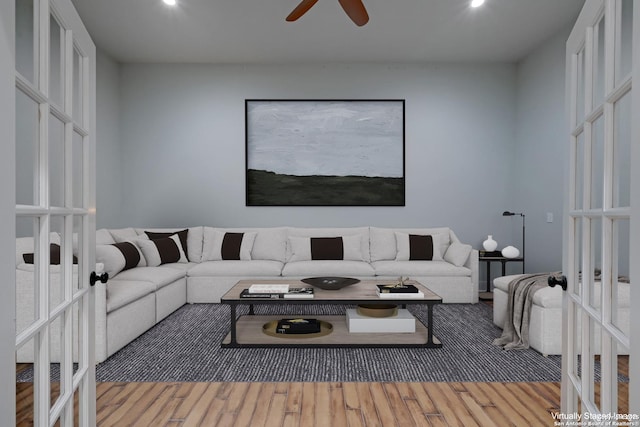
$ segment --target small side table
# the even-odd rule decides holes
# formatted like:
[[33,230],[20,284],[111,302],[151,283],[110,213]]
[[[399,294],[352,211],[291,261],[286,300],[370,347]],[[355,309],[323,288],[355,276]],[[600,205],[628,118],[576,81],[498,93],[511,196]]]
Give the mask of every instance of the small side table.
[[491,262],[500,262],[502,266],[502,276],[506,276],[506,264],[510,262],[522,262],[522,272],[525,273],[525,262],[524,257],[512,258],[507,258],[501,255],[501,253],[497,251],[493,252],[488,252],[480,251],[479,261],[486,263],[486,288],[485,292],[481,292],[478,297],[482,300],[493,300],[493,293],[491,290]]

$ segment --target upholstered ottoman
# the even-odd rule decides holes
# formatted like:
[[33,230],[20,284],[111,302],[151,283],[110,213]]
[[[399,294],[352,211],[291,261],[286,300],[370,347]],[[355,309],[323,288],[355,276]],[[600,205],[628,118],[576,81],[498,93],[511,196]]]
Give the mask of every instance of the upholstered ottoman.
[[[531,347],[544,355],[562,354],[562,289],[557,285],[555,288],[548,287],[541,289],[534,294],[530,320],[529,338]],[[494,279],[493,320],[494,324],[502,328],[506,317],[508,297],[508,288],[510,281],[522,275],[511,275]],[[628,334],[629,330],[629,312],[630,288],[628,283],[619,283],[618,304],[618,313],[622,331]],[[596,287],[596,300],[600,300],[599,287],[599,282]],[[619,354],[628,354],[628,349],[618,348]],[[599,346],[599,339],[596,339],[596,346]]]

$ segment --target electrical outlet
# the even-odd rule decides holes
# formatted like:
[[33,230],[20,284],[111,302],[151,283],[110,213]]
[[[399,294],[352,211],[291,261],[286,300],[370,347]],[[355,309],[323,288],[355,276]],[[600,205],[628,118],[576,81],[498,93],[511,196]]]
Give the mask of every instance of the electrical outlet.
[[553,217],[553,213],[551,212],[547,212],[546,217],[546,222],[549,223],[553,223],[554,218]]

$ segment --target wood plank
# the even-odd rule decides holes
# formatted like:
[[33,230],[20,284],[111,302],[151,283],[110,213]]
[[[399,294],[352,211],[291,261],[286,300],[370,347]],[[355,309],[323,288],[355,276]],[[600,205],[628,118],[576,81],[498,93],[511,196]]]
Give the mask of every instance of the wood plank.
[[343,393],[345,401],[345,406],[347,410],[352,409],[360,409],[360,402],[358,394],[357,383],[349,382],[343,384]]
[[492,427],[496,426],[496,425],[469,392],[461,392],[457,394],[464,403],[472,416],[479,426],[485,427]]
[[264,426],[266,422],[268,413],[270,406],[272,397],[274,393],[275,388],[275,384],[271,383],[265,383],[262,385],[262,389],[255,401],[255,408],[251,422],[251,427],[255,427]]
[[303,384],[299,382],[294,383],[284,383],[288,385],[287,400],[285,408],[285,412],[291,412],[300,413],[301,409],[302,400]]
[[304,383],[302,390],[302,398],[300,416],[300,426],[314,426],[315,422],[315,387],[314,383]]
[[330,401],[331,425],[335,427],[347,427],[347,418],[345,406],[345,402],[343,390],[342,388],[335,387],[330,389]]
[[233,383],[233,386],[228,395],[228,396],[224,411],[227,412],[238,412],[239,408],[243,404],[249,388],[250,383],[244,382],[240,383]]
[[516,425],[528,425],[528,421],[511,405],[510,400],[504,398],[501,394],[497,393],[495,388],[498,383],[478,383],[479,388],[491,396],[492,401],[496,407],[499,407],[500,411],[511,424]]
[[372,398],[377,410],[380,421],[383,426],[396,426],[398,425],[383,386],[381,383],[371,383],[369,388],[370,388]]
[[125,387],[133,391],[131,393],[127,393],[127,400],[122,403],[115,411],[109,414],[106,418],[101,421],[101,426],[107,427],[116,426],[121,422],[121,418],[125,417],[131,420],[135,419],[134,414],[140,411],[139,406],[144,404],[146,409],[145,403],[148,398],[158,391],[159,388],[163,388],[162,386],[156,383],[142,383],[140,386],[136,386],[133,382],[130,387]]
[[[542,424],[550,422],[549,418],[540,414],[539,411],[534,410],[533,406],[536,401],[529,401],[526,407],[521,401],[527,401],[527,397],[518,387],[508,383],[495,383],[494,388],[504,399],[508,401],[513,408],[520,413],[520,415],[532,422],[537,418]],[[547,411],[544,406],[541,411]]]
[[413,424],[413,420],[411,416],[408,412],[408,407],[407,407],[398,390],[395,383],[384,383],[383,387],[387,396],[391,408],[397,423],[401,426],[408,426]]
[[242,403],[238,411],[238,415],[235,421],[235,426],[240,427],[249,427],[252,421],[254,412],[256,408],[256,404],[258,397],[262,392],[263,384],[261,383],[250,383],[245,396],[242,400]]
[[408,409],[408,411],[412,418],[414,424],[418,427],[424,427],[431,426],[426,416],[417,400],[413,399],[405,399],[404,402]]
[[183,401],[178,407],[174,413],[173,418],[175,419],[184,421],[190,413],[198,401],[201,396],[206,392],[208,385],[207,383],[196,383],[188,392],[185,390],[180,390],[181,395],[184,395]]
[[331,409],[329,383],[315,383],[315,397],[316,401],[315,406],[315,416],[314,414],[315,425],[319,427],[324,426],[328,426],[332,424],[330,409]]
[[[443,416],[446,423],[451,426],[463,426],[456,415],[457,411],[451,406],[451,404],[444,394],[438,383],[429,384],[430,387],[424,387],[427,393],[435,405],[439,414]],[[431,421],[431,417],[429,417],[430,423]]]
[[220,383],[209,383],[207,386],[205,391],[197,398],[197,402],[193,405],[192,409],[185,419],[183,425],[185,427],[194,427],[202,425],[202,421],[206,414],[220,387]]
[[300,422],[300,413],[296,412],[286,412],[284,418],[282,425],[284,427],[296,427],[303,426]]
[[480,406],[485,406],[494,405],[489,396],[483,391],[479,388],[477,383],[465,383],[464,386],[468,393],[469,392]]
[[439,412],[435,406],[435,405],[427,393],[425,389],[421,383],[417,383],[409,383],[409,387],[410,387],[414,395],[416,400],[419,404],[425,414],[439,414]]
[[150,397],[153,399],[150,405],[143,410],[133,424],[134,427],[157,425],[152,423],[157,415],[158,414],[167,407],[178,387],[177,385],[174,384],[165,386],[164,388],[157,397]]
[[370,383],[357,383],[356,386],[360,403],[361,412],[366,426],[373,426],[378,427],[383,425],[377,411],[377,406],[373,399],[370,388]]
[[285,410],[287,395],[282,393],[276,393],[277,387],[275,387],[271,402],[265,425],[267,427],[280,427],[283,423],[285,415]]

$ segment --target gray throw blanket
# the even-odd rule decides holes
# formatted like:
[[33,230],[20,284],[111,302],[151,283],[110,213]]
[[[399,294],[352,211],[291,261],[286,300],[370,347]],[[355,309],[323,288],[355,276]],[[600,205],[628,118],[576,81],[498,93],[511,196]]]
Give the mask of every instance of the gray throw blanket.
[[513,280],[509,283],[507,312],[501,337],[494,340],[493,345],[503,346],[504,350],[521,349],[525,349],[529,348],[529,326],[531,309],[535,292],[547,286],[547,280],[550,275],[555,275],[559,277],[562,273],[559,272],[555,273],[551,273],[529,274],[521,276]]

